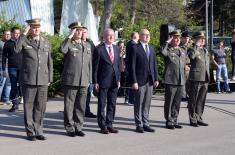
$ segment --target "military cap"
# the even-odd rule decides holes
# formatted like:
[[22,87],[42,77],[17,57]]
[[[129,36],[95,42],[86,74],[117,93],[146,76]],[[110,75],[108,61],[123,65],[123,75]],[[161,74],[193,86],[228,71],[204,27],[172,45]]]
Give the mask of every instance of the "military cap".
[[181,37],[186,37],[184,38],[189,37],[190,37],[188,33],[188,31],[184,31],[183,33],[182,31]]
[[74,22],[72,23],[67,27],[71,29],[78,28],[83,28],[82,24],[79,22]]
[[193,34],[193,38],[205,38],[205,35],[203,31],[198,31],[200,32],[196,32]]
[[180,30],[175,30],[171,32],[170,31],[169,35],[174,36],[181,36],[181,34]]
[[27,20],[25,21],[31,26],[40,26],[40,23],[41,19],[37,18],[33,19]]

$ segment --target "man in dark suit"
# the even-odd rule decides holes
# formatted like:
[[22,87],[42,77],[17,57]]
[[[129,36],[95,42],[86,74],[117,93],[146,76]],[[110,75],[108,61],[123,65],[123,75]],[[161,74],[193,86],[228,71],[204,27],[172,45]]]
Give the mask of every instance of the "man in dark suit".
[[[129,86],[128,70],[129,68],[128,64],[130,60],[129,61],[130,57],[130,53],[132,52],[133,48],[133,46],[137,44],[139,40],[139,34],[138,32],[134,32],[132,33],[131,34],[131,40],[127,42],[126,47],[126,57],[125,61],[127,76],[127,82]],[[128,95],[128,99],[126,103],[126,104],[131,105],[133,105],[135,103],[135,99],[133,90],[132,89],[128,89],[130,90],[127,90]]]
[[170,33],[169,32],[170,37],[166,42],[166,43],[162,48],[160,52],[164,56],[165,60],[164,82],[165,84],[165,97],[164,110],[164,114],[166,121],[166,128],[171,129],[180,128],[178,129],[182,128],[182,126],[178,124],[177,120],[180,108],[181,99],[183,95],[183,90],[185,83],[185,76],[184,72],[186,61],[186,57],[185,50],[179,47],[180,43],[180,31],[175,30]]
[[[39,140],[46,140],[46,137],[43,136],[43,120],[46,108],[48,85],[52,82],[53,78],[53,64],[51,54],[51,45],[48,40],[41,36],[40,27],[40,19],[34,19],[25,21],[30,25],[26,27],[24,32],[16,42],[16,47],[15,51],[18,53],[21,52],[22,56],[22,68],[20,80],[22,85],[22,89],[24,105],[24,115],[26,132],[28,137],[28,140],[32,141]],[[27,35],[29,31],[30,35]]]
[[[108,28],[104,31],[103,40],[104,38],[104,43],[98,46],[95,51],[93,57],[93,81],[95,88],[98,93],[98,109],[97,114],[98,124],[101,130],[100,132],[103,134],[114,133],[118,133],[117,129],[113,128],[113,124],[115,113],[117,95],[118,89],[120,86],[120,68],[119,70],[120,61],[119,57],[120,53],[119,48],[115,45],[113,45],[114,39],[114,32],[113,30]],[[106,119],[105,117],[105,113],[106,100],[107,100]]]
[[210,77],[209,69],[209,65],[210,61],[209,58],[209,54],[207,50],[204,46],[205,46],[205,37],[204,33],[200,31],[201,32],[196,32],[193,36],[194,41],[195,39],[195,43],[192,48],[189,49],[188,53],[190,60],[190,62],[191,66],[189,75],[190,85],[189,97],[188,106],[190,125],[194,127],[198,127],[198,125],[204,126],[208,126],[208,124],[203,121],[202,116],[203,113],[208,89],[208,85]]
[[149,111],[151,102],[153,87],[158,85],[158,79],[157,74],[158,76],[157,68],[157,64],[155,58],[155,54],[154,50],[149,44],[150,38],[150,34],[148,30],[146,29],[142,29],[139,34],[140,34],[140,41],[137,45],[133,46],[133,50],[130,54],[129,71],[130,82],[134,91],[135,94],[134,113],[136,128],[136,132],[141,133],[145,131],[150,132],[154,132],[155,130],[150,127],[149,120]]

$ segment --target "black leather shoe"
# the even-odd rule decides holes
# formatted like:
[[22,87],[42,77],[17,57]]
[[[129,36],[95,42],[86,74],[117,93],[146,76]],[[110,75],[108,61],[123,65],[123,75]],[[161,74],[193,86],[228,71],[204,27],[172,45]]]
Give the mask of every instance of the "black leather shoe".
[[171,130],[175,129],[175,126],[173,125],[166,125],[167,130],[168,129],[172,129]]
[[38,135],[36,136],[35,136],[37,140],[46,140],[48,139],[44,136],[42,135]]
[[197,127],[198,127],[198,124],[196,123],[192,123],[191,121],[190,126]]
[[178,129],[182,129],[184,127],[182,126],[177,124],[173,126]]
[[11,109],[9,109],[9,112],[15,112],[20,108],[17,106],[13,105]]
[[143,127],[144,131],[149,132],[154,132],[156,131],[152,128],[148,126],[145,126]]
[[36,140],[35,136],[27,136],[27,140],[32,141],[36,141]]
[[208,124],[203,122],[198,122],[198,125],[203,126],[208,126]]
[[109,133],[118,133],[118,130],[112,127],[109,127],[107,128]]
[[78,136],[83,137],[85,136],[85,133],[81,131],[77,131],[74,133]]
[[109,132],[107,128],[103,128],[105,129],[101,129],[100,132],[100,133],[104,134],[108,134]]
[[91,113],[85,113],[85,117],[90,118],[97,118],[97,116],[90,112]]
[[67,132],[67,135],[70,137],[75,137],[76,136],[75,132]]
[[136,130],[134,130],[138,133],[144,133],[144,129],[141,127],[136,127]]

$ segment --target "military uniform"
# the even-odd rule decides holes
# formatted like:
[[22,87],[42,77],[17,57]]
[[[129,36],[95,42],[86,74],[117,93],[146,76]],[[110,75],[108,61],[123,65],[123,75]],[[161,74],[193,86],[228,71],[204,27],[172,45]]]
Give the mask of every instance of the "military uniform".
[[190,60],[188,56],[187,52],[189,48],[188,45],[182,45],[180,46],[185,52],[184,51],[186,58],[185,74],[185,84],[184,89],[183,98],[188,98],[189,92],[189,83],[190,85],[189,79],[190,65]]
[[64,67],[62,75],[61,83],[64,89],[64,125],[67,133],[72,133],[76,131],[81,131],[83,126],[85,111],[86,104],[87,88],[89,84],[92,80],[92,60],[91,45],[87,42],[76,43],[73,39],[66,38],[61,45],[60,50],[64,55]]
[[30,37],[28,37],[22,34],[16,43],[16,51],[17,53],[21,52],[22,56],[22,70],[20,74],[20,81],[22,85],[22,89],[24,104],[24,115],[25,125],[27,136],[32,136],[34,135],[39,136],[43,134],[43,120],[46,107],[48,89],[48,85],[53,79],[53,64],[51,54],[51,46],[48,40],[47,40],[41,36],[37,42]]
[[185,84],[185,78],[184,71],[186,59],[186,54],[184,50],[182,48],[178,47],[175,48],[170,45],[167,42],[166,44],[161,50],[162,55],[165,57],[165,69],[164,73],[165,93],[164,114],[166,121],[166,127],[171,126],[173,129],[177,124],[177,119],[179,112],[181,99],[183,94],[183,87]]
[[[190,62],[191,66],[189,75],[190,85],[190,89],[188,105],[189,116],[190,124],[194,126],[194,125],[197,126],[197,123],[203,123],[202,116],[204,109],[205,102],[208,89],[208,83],[210,78],[209,67],[209,56],[208,52],[206,48],[201,48],[195,45],[193,47],[189,49],[188,53],[190,60]],[[199,36],[201,35],[197,33],[196,35],[195,33],[195,37]]]

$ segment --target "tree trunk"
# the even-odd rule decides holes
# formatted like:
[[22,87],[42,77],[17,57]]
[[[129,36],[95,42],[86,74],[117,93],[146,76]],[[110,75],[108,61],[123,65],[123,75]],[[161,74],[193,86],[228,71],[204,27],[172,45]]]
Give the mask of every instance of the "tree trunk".
[[136,0],[130,0],[130,14],[131,20],[131,24],[134,25],[136,16],[136,9],[137,3],[136,5]]
[[104,10],[101,22],[102,27],[101,25],[100,36],[102,36],[104,31],[106,28],[110,28],[110,25],[112,13],[112,0],[104,0]]

